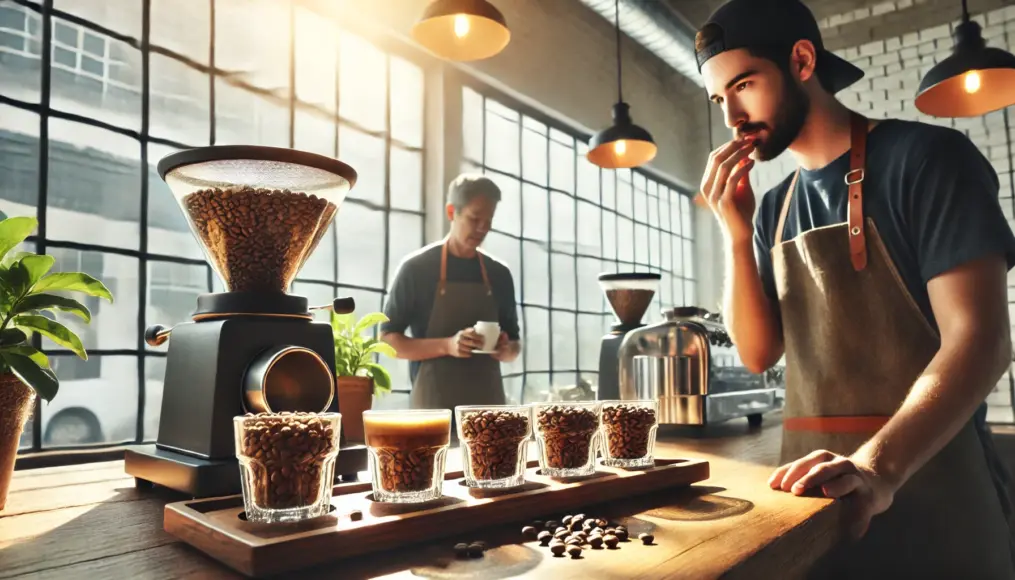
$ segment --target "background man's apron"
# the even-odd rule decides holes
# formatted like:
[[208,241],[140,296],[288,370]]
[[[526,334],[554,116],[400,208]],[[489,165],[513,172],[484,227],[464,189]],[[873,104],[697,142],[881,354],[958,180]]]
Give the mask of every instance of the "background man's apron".
[[[488,354],[475,354],[467,358],[443,357],[422,361],[410,397],[411,407],[415,409],[453,409],[457,405],[496,405],[505,403],[500,363]],[[499,309],[490,284],[482,254],[476,252],[482,274],[482,283],[447,282],[447,265],[448,249],[445,241],[442,251],[440,278],[427,328],[427,338],[448,338],[480,321],[499,321]]]
[[[879,429],[898,408],[939,348],[939,338],[906,289],[878,234],[874,221],[863,217],[861,183],[864,177],[867,120],[856,115],[853,122],[847,223],[812,229],[787,242],[782,239],[786,216],[799,173],[793,178],[780,214],[772,257],[781,311],[786,358],[786,399],[782,459],[785,464],[820,448],[848,456]],[[994,461],[971,420],[958,435],[897,493],[889,510],[873,519],[866,536],[858,543],[840,545],[815,567],[814,578],[935,578],[1006,579],[1015,577],[1007,513],[1009,502]]]

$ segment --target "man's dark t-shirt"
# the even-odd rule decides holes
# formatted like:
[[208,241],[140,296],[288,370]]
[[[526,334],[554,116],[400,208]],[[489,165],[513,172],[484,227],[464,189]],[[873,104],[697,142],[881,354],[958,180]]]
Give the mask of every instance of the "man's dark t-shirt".
[[[426,338],[428,325],[440,277],[442,241],[429,245],[405,258],[400,265],[392,283],[385,306],[384,312],[390,320],[382,325],[381,331],[404,333],[408,327],[414,338]],[[510,340],[519,340],[519,327],[513,278],[508,266],[483,252],[484,261],[489,279],[499,310],[499,324]],[[482,283],[482,273],[478,259],[459,258],[448,253],[447,282],[469,282]],[[420,365],[419,361],[410,361],[410,376],[414,383]]]
[[[988,161],[965,135],[953,129],[912,121],[886,120],[873,127],[868,136],[865,177],[863,188],[864,215],[874,220],[881,238],[905,285],[931,325],[937,329],[926,285],[932,278],[964,263],[991,254],[1004,254],[1009,270],[1015,265],[1015,239],[1000,206],[998,176]],[[848,199],[844,177],[849,170],[849,156],[848,152],[819,170],[802,170],[788,210],[782,242],[814,228],[846,222]],[[792,177],[791,173],[785,180],[764,195],[756,216],[755,231],[755,252],[764,289],[778,309],[771,255],[779,215]],[[986,408],[984,404],[977,414],[977,423],[982,428]]]

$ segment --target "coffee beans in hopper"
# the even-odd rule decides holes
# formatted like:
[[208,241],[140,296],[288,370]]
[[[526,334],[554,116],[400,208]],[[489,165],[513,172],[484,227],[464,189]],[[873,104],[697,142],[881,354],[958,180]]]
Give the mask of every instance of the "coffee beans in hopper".
[[595,412],[586,408],[554,405],[539,410],[538,420],[546,450],[546,461],[549,467],[557,469],[570,469],[582,467],[589,461],[591,447],[594,434],[598,426],[598,418]]
[[606,434],[606,442],[610,457],[621,459],[638,459],[644,457],[648,454],[648,447],[651,428],[655,425],[655,409],[624,405],[605,407],[602,412],[602,421]]
[[435,458],[441,448],[435,447],[423,447],[409,450],[400,450],[392,448],[380,448],[376,450],[381,479],[381,485],[384,490],[391,492],[414,492],[428,490],[433,484]]
[[247,413],[248,421],[244,428],[241,455],[250,459],[251,486],[255,504],[264,508],[279,509],[307,506],[315,502],[321,490],[321,472],[328,456],[334,454],[334,433],[330,426],[322,422],[312,413],[283,413],[277,414],[262,413],[255,415]]
[[465,415],[462,425],[462,432],[469,451],[469,459],[473,477],[479,480],[495,480],[515,476],[519,467],[519,453],[522,441],[527,437],[529,418],[525,415],[517,412],[484,410]]
[[287,292],[286,284],[291,281],[322,237],[337,210],[336,205],[316,196],[284,190],[243,187],[232,189],[208,189],[196,191],[185,196],[182,205],[193,225],[193,229],[222,275],[227,288],[233,291]]

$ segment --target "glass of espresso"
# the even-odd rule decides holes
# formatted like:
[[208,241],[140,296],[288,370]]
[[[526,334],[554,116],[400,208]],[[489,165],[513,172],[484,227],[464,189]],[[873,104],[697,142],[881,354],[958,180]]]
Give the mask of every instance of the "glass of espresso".
[[374,499],[379,502],[396,503],[415,503],[431,501],[441,497],[447,451],[450,445],[451,410],[371,410],[363,412],[364,434],[368,452]]

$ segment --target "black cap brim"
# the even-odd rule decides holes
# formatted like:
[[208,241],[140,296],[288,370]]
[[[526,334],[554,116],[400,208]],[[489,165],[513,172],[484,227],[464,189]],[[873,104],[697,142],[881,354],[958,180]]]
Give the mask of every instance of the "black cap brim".
[[861,80],[865,75],[864,71],[841,57],[827,50],[821,50],[818,55],[818,62],[817,73],[831,93],[835,94]]

